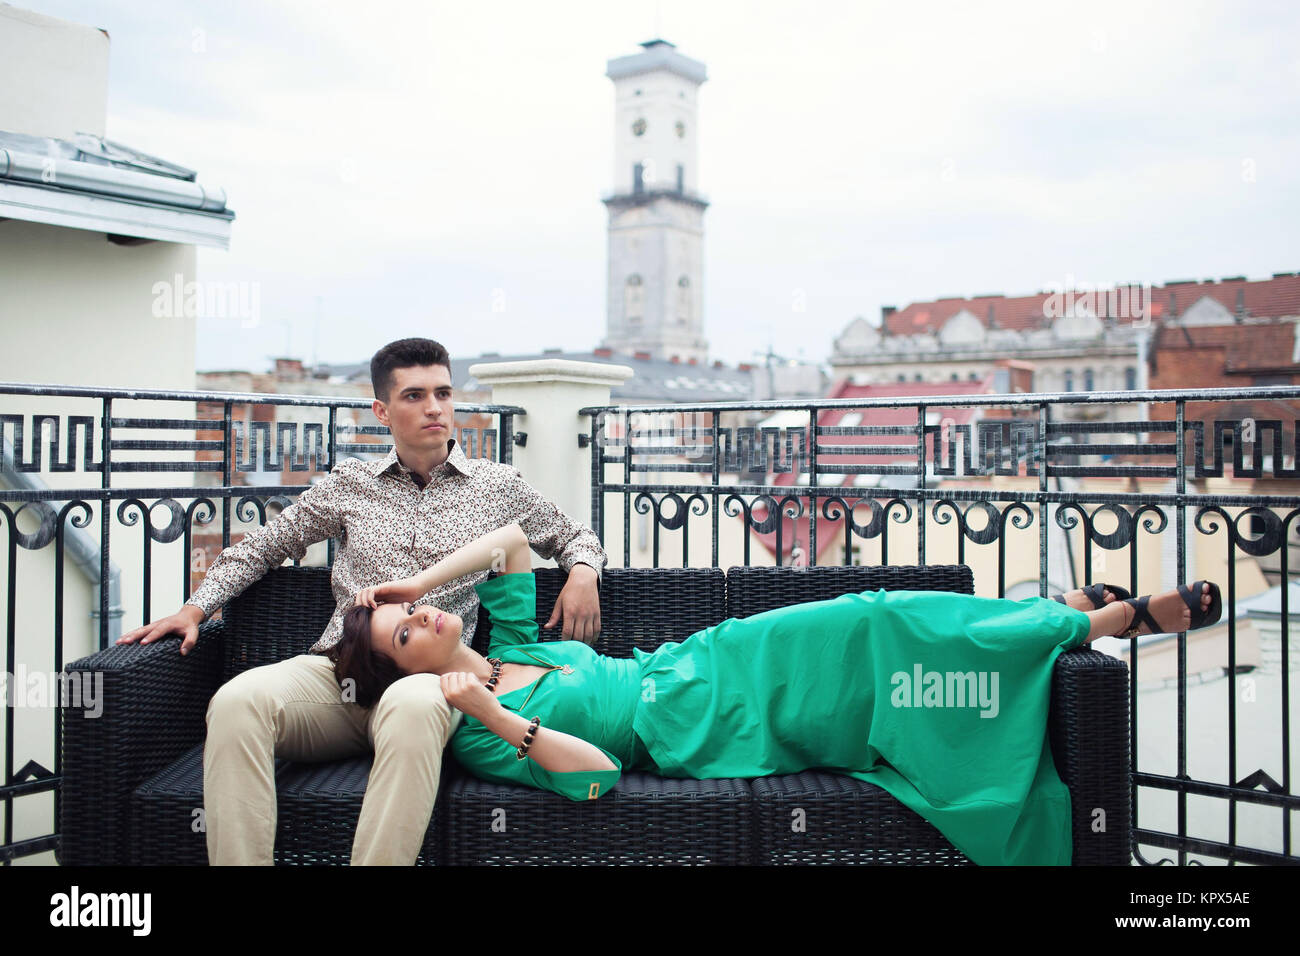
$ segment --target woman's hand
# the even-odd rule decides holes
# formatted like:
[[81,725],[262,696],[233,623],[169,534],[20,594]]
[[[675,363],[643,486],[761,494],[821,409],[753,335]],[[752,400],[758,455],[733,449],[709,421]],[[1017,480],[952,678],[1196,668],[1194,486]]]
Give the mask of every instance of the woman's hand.
[[383,583],[377,586],[364,588],[355,595],[354,603],[359,606],[363,605],[375,609],[379,603],[410,603],[419,600],[426,593],[415,576]]
[[442,691],[447,702],[467,715],[485,723],[491,714],[502,709],[500,702],[479,680],[475,675],[464,672],[454,672],[441,675],[440,679]]

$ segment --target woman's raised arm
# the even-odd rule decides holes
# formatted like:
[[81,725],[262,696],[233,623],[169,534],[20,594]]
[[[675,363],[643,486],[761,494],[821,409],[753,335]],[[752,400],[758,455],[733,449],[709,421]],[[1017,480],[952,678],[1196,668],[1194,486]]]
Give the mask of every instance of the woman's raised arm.
[[505,573],[520,573],[531,572],[530,546],[526,535],[518,524],[513,522],[485,534],[458,549],[418,574],[362,590],[356,597],[356,603],[374,607],[377,602],[393,603],[417,601],[433,589],[465,575],[478,571],[490,569]]

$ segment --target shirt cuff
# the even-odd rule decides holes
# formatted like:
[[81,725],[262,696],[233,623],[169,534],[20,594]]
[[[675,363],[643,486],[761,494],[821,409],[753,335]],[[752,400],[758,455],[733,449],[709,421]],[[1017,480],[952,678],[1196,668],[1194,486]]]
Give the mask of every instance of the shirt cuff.
[[561,565],[567,574],[575,564],[584,564],[596,570],[598,582],[603,582],[603,569],[606,556],[585,551],[580,551],[567,558],[567,567]]

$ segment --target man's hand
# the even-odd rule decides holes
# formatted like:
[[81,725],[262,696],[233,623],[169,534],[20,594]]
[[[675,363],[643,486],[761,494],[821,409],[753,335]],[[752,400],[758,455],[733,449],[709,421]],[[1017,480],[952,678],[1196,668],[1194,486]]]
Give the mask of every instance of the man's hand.
[[375,608],[381,603],[410,603],[418,600],[426,594],[415,577],[386,582],[377,586],[364,588],[354,596],[354,605]]
[[440,676],[440,683],[444,696],[448,703],[466,715],[485,723],[492,712],[500,710],[502,706],[493,693],[488,690],[475,675],[464,672],[453,672]]
[[565,639],[579,640],[592,645],[601,630],[597,569],[583,563],[576,563],[571,567],[565,587],[561,591],[548,621],[544,624],[544,628],[551,628],[562,619],[562,634]]
[[204,620],[203,610],[194,605],[186,604],[176,613],[135,629],[119,637],[115,643],[121,645],[135,643],[147,644],[176,632],[184,636],[180,646],[180,654],[188,654],[198,640],[198,627]]

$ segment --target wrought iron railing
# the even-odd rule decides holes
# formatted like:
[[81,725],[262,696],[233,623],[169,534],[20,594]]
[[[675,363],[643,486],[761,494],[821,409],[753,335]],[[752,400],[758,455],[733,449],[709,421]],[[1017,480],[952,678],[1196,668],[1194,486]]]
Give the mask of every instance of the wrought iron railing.
[[[201,576],[207,553],[228,547],[239,523],[266,524],[269,506],[287,506],[316,473],[328,473],[344,457],[385,455],[391,448],[390,431],[368,417],[372,401],[354,398],[212,392],[86,388],[0,383],[0,509],[5,537],[5,694],[4,776],[0,788],[3,829],[0,863],[55,849],[57,840],[58,796],[61,779],[58,713],[41,702],[40,686],[68,696],[58,677],[66,661],[105,647],[121,633],[179,608]],[[511,419],[524,410],[510,405],[459,405],[454,433],[466,455],[510,462],[515,438]],[[78,636],[65,611],[65,564],[76,564],[97,581],[98,600],[89,611],[95,625]],[[47,833],[15,839],[16,805],[53,793],[55,823]],[[164,569],[154,555],[155,545],[173,547],[161,558],[179,572],[179,588],[154,595]],[[21,722],[25,755],[17,756],[16,725]],[[31,719],[20,705],[24,694],[34,701]],[[335,541],[327,541],[324,562],[332,563]],[[160,437],[175,432],[196,434],[193,439]],[[19,621],[35,633],[19,640]],[[37,719],[45,723],[44,733],[31,727]],[[209,547],[198,547],[204,534],[212,539]],[[81,414],[68,409],[75,404],[86,405]],[[153,523],[159,509],[166,524]]]
[[[1222,665],[1189,674],[1189,635],[1113,640],[1111,648],[1130,662],[1134,859],[1139,863],[1189,862],[1296,863],[1289,815],[1300,808],[1291,780],[1289,591],[1300,508],[1300,387],[1094,393],[939,396],[818,401],[587,407],[591,430],[580,443],[592,448],[592,526],[608,545],[620,519],[623,564],[725,564],[965,563],[975,567],[980,594],[1023,598],[1102,579],[1144,594],[1188,579],[1189,534],[1198,537],[1199,568],[1220,563],[1205,548],[1220,550],[1227,644]],[[1276,639],[1269,624],[1258,653],[1239,660],[1238,638],[1249,629],[1236,605],[1270,577],[1279,585]],[[1189,721],[1189,680],[1200,703],[1207,687],[1222,682],[1221,722],[1209,739],[1193,737]],[[1144,683],[1151,659],[1172,649],[1175,663],[1153,689]],[[1154,767],[1147,762],[1167,723],[1172,762]],[[690,546],[692,529],[712,543],[709,556]],[[723,556],[719,544],[737,528],[741,544]],[[1244,586],[1238,577],[1243,561],[1254,561]],[[646,524],[633,548],[633,520]],[[1238,827],[1240,815],[1250,815],[1250,833]]]
[[[1223,664],[1204,670],[1192,639],[1115,641],[1131,665],[1134,860],[1148,862],[1294,863],[1289,815],[1300,808],[1291,784],[1289,583],[1300,503],[1300,387],[1170,392],[976,396],[586,408],[591,427],[577,445],[591,449],[591,522],[616,564],[881,563],[970,563],[982,593],[1020,598],[1101,578],[1139,593],[1159,589],[1222,557],[1226,626]],[[0,385],[0,513],[4,513],[5,664],[57,675],[69,653],[79,657],[188,598],[209,552],[228,546],[239,522],[259,524],[343,456],[387,453],[388,428],[351,417],[371,402],[356,398]],[[53,793],[56,820],[60,777],[57,715],[38,709],[39,734],[25,724],[23,742],[49,741],[50,756],[15,752],[15,724],[30,717],[11,706],[5,712],[2,861],[53,849],[56,831],[15,839],[15,807]],[[457,433],[467,455],[512,461],[514,406],[458,406]],[[1262,583],[1281,583],[1276,640],[1246,649],[1254,624],[1235,612]],[[65,613],[64,567],[72,561],[101,583],[80,636]],[[1147,735],[1168,726],[1168,766],[1148,759]],[[1214,708],[1199,705],[1207,693],[1219,701],[1209,737],[1192,724]],[[1164,682],[1149,680],[1164,646],[1174,653]],[[633,521],[646,539],[634,547]]]

